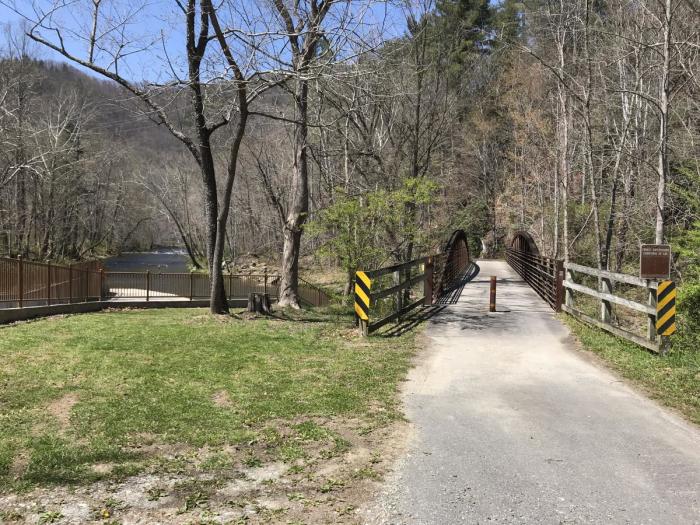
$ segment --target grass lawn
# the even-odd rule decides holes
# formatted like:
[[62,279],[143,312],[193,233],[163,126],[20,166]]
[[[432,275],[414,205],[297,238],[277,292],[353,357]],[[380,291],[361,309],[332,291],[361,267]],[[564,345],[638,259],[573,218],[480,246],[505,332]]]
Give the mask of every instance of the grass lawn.
[[[0,494],[19,494],[28,501],[57,493],[56,488],[96,485],[83,493],[113,492],[136,476],[152,480],[139,486],[145,501],[170,501],[171,508],[191,521],[191,513],[213,513],[218,489],[228,482],[228,496],[218,498],[230,509],[259,517],[265,513],[247,511],[264,489],[254,482],[247,491],[232,492],[231,483],[249,482],[271,465],[276,473],[262,482],[284,485],[286,511],[350,485],[348,480],[375,477],[382,450],[372,439],[400,418],[396,388],[408,371],[414,350],[413,333],[397,338],[359,338],[348,317],[325,312],[294,314],[297,319],[247,319],[211,316],[196,308],[107,312],[46,319],[0,328]],[[367,452],[351,473],[341,468],[318,474],[326,463],[337,463],[355,447]],[[91,500],[99,520],[135,508],[138,503],[110,502]],[[60,522],[66,511],[38,501],[30,508],[46,522]],[[0,519],[22,518],[4,507]],[[335,517],[343,514],[334,506]]]
[[665,356],[658,356],[638,346],[595,328],[586,325],[568,316],[563,316],[564,320],[586,349],[592,351],[621,375],[643,389],[649,396],[668,406],[677,410],[694,423],[700,424],[700,351],[673,351]]

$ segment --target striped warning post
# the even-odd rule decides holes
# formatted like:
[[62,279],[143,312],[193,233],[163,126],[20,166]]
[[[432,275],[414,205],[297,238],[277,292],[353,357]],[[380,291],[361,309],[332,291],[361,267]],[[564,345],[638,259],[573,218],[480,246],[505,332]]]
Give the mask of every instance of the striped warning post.
[[354,309],[359,318],[365,321],[369,320],[369,311],[371,302],[370,297],[371,281],[364,271],[356,271],[355,288],[355,296]]
[[676,311],[676,290],[675,283],[670,280],[664,280],[659,283],[657,290],[657,306],[656,327],[658,335],[669,336],[676,332],[676,325],[675,321]]

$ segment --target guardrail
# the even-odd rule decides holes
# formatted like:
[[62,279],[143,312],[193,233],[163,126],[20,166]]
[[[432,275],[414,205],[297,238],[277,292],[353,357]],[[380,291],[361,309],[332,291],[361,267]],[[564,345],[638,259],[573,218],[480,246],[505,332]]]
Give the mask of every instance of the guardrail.
[[531,286],[539,296],[543,299],[557,312],[561,311],[563,292],[563,282],[564,278],[563,261],[512,248],[506,248],[506,261],[520,276],[523,280]]
[[[658,282],[639,278],[635,276],[596,269],[572,263],[564,264],[566,272],[566,278],[563,284],[566,291],[565,301],[562,307],[564,311],[581,320],[656,352],[664,352],[667,344],[667,337],[657,336],[657,294]],[[614,318],[613,305],[618,305],[646,315],[646,336],[635,333],[616,324]],[[616,295],[613,283],[621,283],[644,289],[646,297],[646,304]],[[581,293],[596,299],[599,305],[599,317],[595,318],[583,312],[575,306],[575,292]],[[574,277],[576,273],[595,277],[599,285],[599,291],[574,281]]]

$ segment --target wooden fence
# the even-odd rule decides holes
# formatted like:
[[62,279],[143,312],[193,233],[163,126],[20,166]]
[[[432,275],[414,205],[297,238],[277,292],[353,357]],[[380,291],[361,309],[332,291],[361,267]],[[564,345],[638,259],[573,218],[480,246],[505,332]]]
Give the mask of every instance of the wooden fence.
[[[209,298],[210,280],[208,274],[189,273],[115,272],[106,272],[96,263],[66,266],[26,261],[20,259],[0,258],[0,309],[97,301],[123,301],[142,300],[147,302],[163,300],[191,300]],[[265,274],[225,274],[224,281],[227,299],[247,298],[250,293],[267,293],[277,299],[279,290],[279,277]],[[321,289],[302,280],[299,289],[300,299],[306,304],[313,306],[327,306],[330,302],[329,296]]]
[[[663,352],[666,348],[667,339],[657,336],[656,325],[656,290],[659,282],[652,280],[646,280],[635,276],[596,269],[572,263],[564,264],[566,272],[566,279],[563,284],[566,291],[566,296],[562,309],[574,317],[656,352]],[[617,305],[642,314],[646,317],[645,336],[619,325],[614,314],[613,305]],[[598,307],[599,313],[597,317],[587,314],[577,307],[575,297],[576,292],[593,298]],[[622,285],[639,288],[647,300],[645,304],[622,296],[618,289]],[[574,281],[576,276],[590,276],[598,285],[598,290]]]
[[[362,334],[366,336],[392,321],[397,320],[415,308],[425,304],[432,304],[434,278],[432,258],[424,257],[412,261],[370,271],[363,272],[371,281],[368,308],[372,309],[372,318],[378,318],[373,321],[358,319]],[[414,286],[423,284],[417,298],[415,293],[410,293]]]
[[[667,345],[667,338],[657,336],[656,323],[657,316],[656,297],[657,281],[645,280],[635,276],[597,269],[542,256],[528,249],[508,248],[506,252],[506,260],[515,271],[556,311],[564,311],[580,320],[614,334],[656,352],[664,352]],[[621,324],[621,319],[628,316],[616,315],[613,304],[644,315],[644,330],[634,330]],[[584,294],[588,299],[579,301],[580,305],[576,304],[575,293]],[[590,309],[592,302],[597,312],[593,315]],[[639,289],[638,293],[630,292],[629,288]],[[623,297],[623,292],[629,292],[627,297]],[[584,311],[584,306],[589,307],[589,312]]]

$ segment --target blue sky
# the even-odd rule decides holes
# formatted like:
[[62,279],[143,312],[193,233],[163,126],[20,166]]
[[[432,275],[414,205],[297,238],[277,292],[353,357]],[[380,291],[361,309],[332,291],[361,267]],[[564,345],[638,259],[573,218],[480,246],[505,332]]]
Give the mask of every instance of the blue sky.
[[[117,18],[123,18],[133,14],[132,23],[128,24],[129,39],[138,42],[140,46],[130,49],[134,53],[122,60],[120,73],[133,80],[147,79],[153,81],[165,81],[173,76],[172,71],[182,72],[185,66],[183,58],[184,38],[183,17],[173,0],[145,0],[142,8],[137,12],[130,11],[132,2],[125,0],[111,0],[103,4],[110,11],[104,11]],[[56,25],[74,31],[80,38],[66,38],[66,47],[82,58],[86,56],[88,44],[83,38],[90,25],[90,20],[81,9],[91,4],[91,0],[61,0],[69,7],[60,9],[57,15]],[[401,8],[390,4],[377,3],[363,15],[366,22],[362,28],[375,33],[380,30],[385,39],[401,35],[405,29],[405,16]],[[0,0],[0,21],[17,26],[21,17],[5,4],[14,5],[18,10],[34,17],[31,7],[34,2],[41,7],[53,3],[48,0]],[[61,55],[43,46],[37,46],[40,58],[61,61],[67,61]],[[247,15],[263,18],[254,0],[249,0],[235,5],[242,5]],[[109,63],[107,54],[100,56],[102,65]],[[212,70],[222,69],[216,64],[211,64]]]

